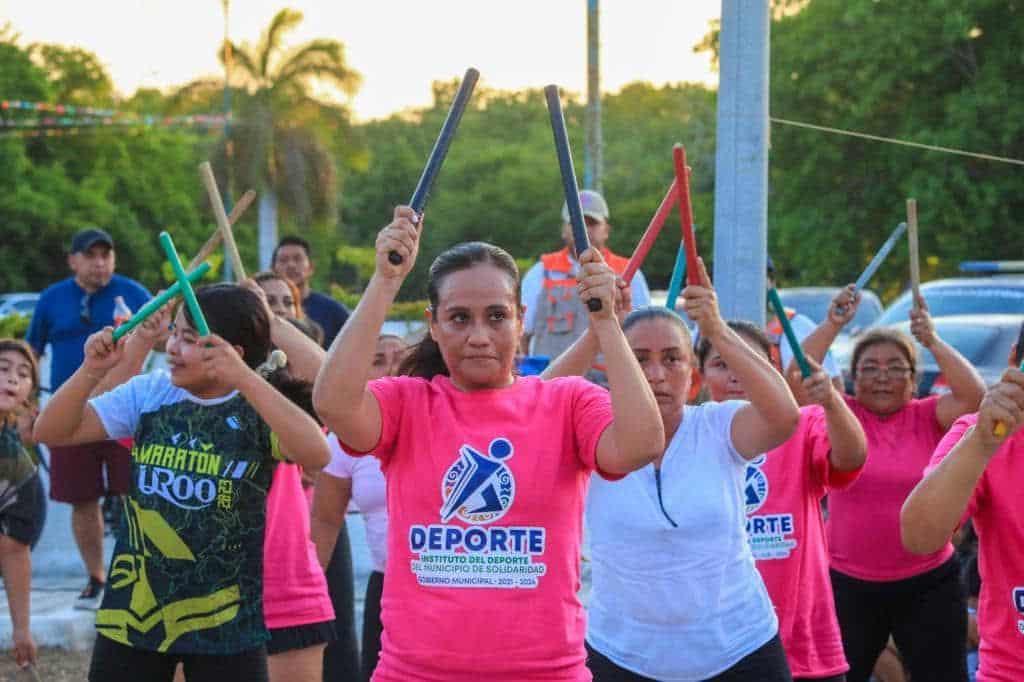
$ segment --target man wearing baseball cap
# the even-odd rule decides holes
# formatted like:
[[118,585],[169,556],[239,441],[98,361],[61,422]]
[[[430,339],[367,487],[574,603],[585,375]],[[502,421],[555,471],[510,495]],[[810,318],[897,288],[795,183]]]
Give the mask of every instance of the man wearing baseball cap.
[[[581,302],[576,290],[578,264],[575,258],[567,205],[562,205],[562,237],[566,246],[559,251],[543,254],[522,280],[522,303],[526,308],[524,323],[524,348],[529,348],[530,354],[554,359],[569,347],[586,330],[588,323],[588,312]],[[600,250],[606,263],[620,276],[629,260],[613,253],[606,247],[611,227],[609,207],[602,195],[592,190],[582,190],[579,195],[591,246]],[[650,303],[650,293],[643,274],[638,270],[631,283],[632,306],[637,309]]]
[[[152,297],[139,282],[114,273],[115,261],[114,241],[106,231],[92,227],[77,232],[72,238],[67,262],[73,276],[52,285],[43,291],[32,317],[26,339],[40,356],[49,344],[51,374],[49,388],[53,393],[74,373],[84,360],[84,344],[88,336],[114,323],[115,299],[120,296],[131,310],[137,310]],[[75,608],[98,609],[105,583],[105,567],[103,553],[104,522],[99,499],[105,495],[119,496],[128,493],[130,473],[129,450],[115,441],[103,441],[84,445],[50,448],[50,495],[53,500],[72,504],[72,530],[90,579],[76,602]]]

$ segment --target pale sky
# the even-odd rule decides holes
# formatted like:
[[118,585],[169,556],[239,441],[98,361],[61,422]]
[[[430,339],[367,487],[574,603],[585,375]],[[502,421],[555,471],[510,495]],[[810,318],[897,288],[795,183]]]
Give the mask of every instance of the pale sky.
[[[515,90],[554,83],[581,94],[586,86],[586,0],[263,0],[231,0],[230,5],[230,35],[235,42],[255,42],[276,11],[286,6],[303,11],[306,20],[288,37],[291,45],[316,37],[338,38],[346,47],[348,63],[363,75],[363,86],[350,103],[359,120],[381,117],[398,110],[430,104],[432,81],[459,78],[470,65],[480,69],[482,86]],[[25,43],[46,42],[81,46],[96,54],[108,69],[120,94],[129,95],[139,86],[165,88],[181,85],[201,76],[223,73],[215,57],[223,36],[222,0],[0,0],[0,22],[9,21]],[[692,48],[708,31],[709,21],[720,16],[720,0],[600,0],[602,91],[614,92],[631,81],[718,83],[707,53],[694,54]]]

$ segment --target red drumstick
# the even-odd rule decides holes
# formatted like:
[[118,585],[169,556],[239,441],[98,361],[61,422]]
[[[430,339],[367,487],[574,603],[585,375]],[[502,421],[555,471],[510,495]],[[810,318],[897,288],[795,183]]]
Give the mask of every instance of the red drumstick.
[[637,245],[628,262],[622,275],[624,281],[629,284],[656,240],[677,198],[677,183],[674,179],[669,189]]
[[685,152],[685,148],[677,142],[673,148],[674,165],[679,198],[682,236],[686,251],[687,279],[688,285],[700,285],[700,280],[696,242],[693,227],[693,220]]

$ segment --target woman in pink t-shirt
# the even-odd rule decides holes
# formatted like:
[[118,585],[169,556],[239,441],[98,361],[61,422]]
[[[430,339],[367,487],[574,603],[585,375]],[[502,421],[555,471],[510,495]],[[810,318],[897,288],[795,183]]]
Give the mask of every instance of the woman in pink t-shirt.
[[[299,465],[282,461],[275,468],[267,498],[264,549],[264,620],[270,636],[267,646],[270,682],[318,682],[322,677],[324,648],[335,639],[334,614],[325,577],[311,539],[309,506],[303,488],[303,470]],[[241,284],[259,296],[273,325],[271,338],[276,346],[287,349],[286,361],[293,375],[309,381],[313,381],[325,355],[319,345],[290,323],[288,319],[302,319],[301,309],[287,281],[272,273],[258,273]],[[303,408],[312,413],[312,406],[306,392]]]
[[[946,545],[956,527],[970,517],[978,536],[981,585],[977,617],[980,636],[978,682],[1018,682],[1024,679],[1024,514],[1021,493],[1024,482],[1024,429],[1024,373],[1012,368],[1005,372],[1000,382],[989,389],[977,414],[964,416],[955,423],[935,451],[925,476],[904,504],[901,516],[902,539],[907,550],[927,555]],[[1001,433],[997,433],[997,424],[1002,424]]]
[[[779,631],[794,680],[842,680],[847,669],[838,622],[834,610],[821,501],[828,492],[851,484],[865,462],[866,442],[861,426],[832,384],[829,375],[810,359],[814,372],[803,381],[793,366],[787,371],[791,384],[798,384],[806,406],[801,408],[797,430],[785,443],[748,463],[745,492],[748,533],[753,554],[779,618]],[[748,399],[741,381],[725,363],[708,340],[702,338],[696,354],[703,380],[712,400]],[[760,327],[748,322],[730,321],[728,325],[772,363],[772,342]]]
[[[868,438],[868,458],[857,481],[847,488],[831,492],[828,499],[829,518],[826,527],[830,554],[832,583],[851,682],[864,682],[891,635],[913,679],[937,682],[966,680],[965,652],[966,608],[959,580],[959,563],[949,542],[925,557],[905,551],[900,539],[899,516],[901,506],[922,475],[934,449],[953,422],[964,413],[976,410],[985,388],[978,374],[957,351],[938,337],[922,300],[910,312],[912,334],[934,357],[952,392],[915,400],[917,353],[914,343],[902,333],[888,329],[871,330],[857,340],[851,362],[855,396],[845,398]],[[804,342],[805,347],[823,340],[826,348],[842,326],[832,317],[817,330],[819,339]]]
[[[592,470],[614,478],[653,462],[665,445],[657,404],[615,317],[616,276],[593,248],[582,253],[579,292],[583,300],[597,299],[603,305],[588,320],[607,362],[609,392],[577,377],[547,381],[513,375],[514,358],[523,330],[518,271],[513,259],[502,249],[480,242],[455,245],[436,258],[428,271],[428,335],[414,348],[404,367],[408,375],[367,382],[378,334],[396,294],[415,263],[423,221],[412,209],[400,206],[377,238],[376,270],[357,307],[333,345],[314,389],[315,407],[350,453],[374,452],[387,479],[388,545],[382,604],[384,630],[381,655],[373,679],[382,682],[416,680],[589,681],[584,649],[585,615],[578,599],[583,502]],[[392,250],[403,257],[397,266],[388,259]]]

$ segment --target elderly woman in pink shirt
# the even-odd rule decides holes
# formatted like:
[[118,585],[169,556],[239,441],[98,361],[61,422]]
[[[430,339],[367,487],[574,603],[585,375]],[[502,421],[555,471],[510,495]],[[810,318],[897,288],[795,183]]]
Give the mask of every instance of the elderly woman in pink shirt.
[[[845,398],[867,436],[868,456],[858,480],[847,488],[830,493],[827,531],[833,590],[846,656],[850,665],[847,681],[864,682],[891,635],[913,679],[934,682],[959,682],[967,679],[965,663],[966,607],[959,580],[959,564],[949,541],[928,554],[916,555],[903,548],[900,536],[900,508],[920,479],[943,435],[961,415],[976,410],[984,392],[983,381],[967,360],[937,335],[923,299],[910,311],[911,331],[917,342],[932,354],[950,389],[950,393],[919,399],[913,397],[917,383],[917,348],[908,336],[890,329],[871,330],[858,339],[851,362],[855,396]],[[850,315],[839,315],[837,309],[848,309],[860,302],[849,287],[834,299],[829,319],[803,345],[813,349],[827,348]]]

